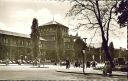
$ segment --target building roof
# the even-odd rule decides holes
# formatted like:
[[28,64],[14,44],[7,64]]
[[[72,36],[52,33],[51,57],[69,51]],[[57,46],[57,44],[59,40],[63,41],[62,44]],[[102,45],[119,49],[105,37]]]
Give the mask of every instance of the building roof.
[[[2,34],[14,36],[27,38],[31,38],[30,35],[26,34],[24,34],[13,32],[8,31],[4,30],[0,30],[0,34]],[[47,41],[47,40],[41,37],[39,39],[43,41]]]
[[51,21],[47,23],[40,26],[52,25],[58,25],[63,26],[67,28],[69,27],[66,27],[66,26],[55,21]]
[[15,36],[21,37],[30,38],[30,35],[24,34],[13,32],[8,31],[4,30],[0,30],[0,34],[10,35]]

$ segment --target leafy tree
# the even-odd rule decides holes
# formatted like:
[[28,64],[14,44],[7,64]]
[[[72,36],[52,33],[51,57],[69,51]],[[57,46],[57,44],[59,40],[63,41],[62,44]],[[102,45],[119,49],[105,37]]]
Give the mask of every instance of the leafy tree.
[[82,51],[83,49],[84,51],[86,47],[86,43],[81,39],[80,38],[76,39],[76,40],[74,44],[74,49],[76,54],[80,54],[77,56],[82,55],[83,59],[83,74],[84,72],[85,64],[84,66],[85,60],[85,56],[83,52]]
[[[117,16],[118,14],[118,24],[119,22],[120,26],[124,27],[127,26],[127,32],[128,30],[128,0],[121,0],[121,3],[120,1],[118,6],[117,4],[115,8],[116,9],[115,13],[116,13]],[[128,61],[128,54],[125,55],[127,55],[126,58]],[[128,44],[127,47],[128,49]],[[128,38],[127,39],[128,41]]]
[[127,26],[128,22],[128,0],[121,0],[123,1],[119,2],[119,5],[116,5],[115,9],[117,10],[115,12],[118,16],[118,23],[122,26]]
[[82,39],[78,38],[78,40],[77,38],[74,44],[74,49],[76,56],[80,59],[82,57],[81,54],[82,56],[81,51],[82,51],[84,42],[83,43]]
[[105,1],[97,0],[71,0],[72,4],[72,8],[69,11],[68,16],[75,16],[73,17],[80,19],[76,22],[80,22],[78,28],[83,27],[85,28],[86,27],[90,29],[94,29],[94,28],[98,29],[99,28],[101,32],[102,41],[102,45],[105,53],[105,55],[108,61],[110,61],[112,68],[114,65],[112,59],[110,55],[108,44],[109,38],[110,23],[114,18],[112,14],[115,6],[116,6],[117,2],[118,1],[103,0]]
[[32,30],[31,35],[32,43],[33,57],[36,58],[37,58],[37,57],[39,54],[39,35],[38,24],[38,20],[35,18],[34,17],[31,28]]
[[113,42],[110,42],[109,46],[110,54],[113,60],[115,56],[114,53],[115,55],[114,48]]

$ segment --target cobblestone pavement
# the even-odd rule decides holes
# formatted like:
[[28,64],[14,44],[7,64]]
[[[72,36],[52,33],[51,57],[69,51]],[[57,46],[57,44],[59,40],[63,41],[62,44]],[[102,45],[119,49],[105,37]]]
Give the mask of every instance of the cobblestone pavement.
[[[89,74],[85,75],[81,73],[63,72],[56,72],[61,69],[61,70],[65,71],[63,70],[66,70],[64,66],[60,67],[60,66],[49,65],[41,66],[40,68],[36,67],[34,67],[31,65],[21,65],[21,66],[14,64],[8,66],[2,65],[0,65],[0,80],[85,80],[90,81],[92,80],[97,81],[101,81],[99,80],[104,81],[102,80],[107,81],[127,81],[127,80],[126,76],[119,76],[105,77],[101,75],[97,75]],[[83,70],[81,68],[77,68],[77,70],[81,70],[79,71]],[[73,67],[69,69],[68,68],[69,72]]]

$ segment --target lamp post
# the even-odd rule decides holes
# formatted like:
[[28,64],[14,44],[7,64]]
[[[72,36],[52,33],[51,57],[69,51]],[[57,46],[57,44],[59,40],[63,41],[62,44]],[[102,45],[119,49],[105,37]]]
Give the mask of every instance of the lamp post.
[[100,60],[100,63],[102,63],[102,49],[100,47],[100,58],[99,56]]
[[[128,21],[127,23],[127,51],[128,49]],[[127,57],[126,58],[128,62],[128,51],[127,53]],[[128,72],[127,75],[128,77]]]
[[83,38],[83,41],[84,43],[82,52],[83,56],[83,73],[85,73],[85,69],[84,71],[85,67],[85,56],[86,50],[85,49],[86,45],[85,47],[86,43],[86,39],[88,38]]
[[73,40],[75,41],[74,44],[74,49],[76,53],[80,52],[78,53],[82,54],[83,60],[83,72],[84,74],[84,70],[85,66],[84,67],[85,59],[85,54],[84,56],[86,49],[85,51],[86,45],[86,39],[88,38],[84,38],[83,40],[80,38],[75,39],[77,40]]
[[82,50],[83,58],[83,73],[85,73],[85,69],[84,71],[85,67],[85,49]]

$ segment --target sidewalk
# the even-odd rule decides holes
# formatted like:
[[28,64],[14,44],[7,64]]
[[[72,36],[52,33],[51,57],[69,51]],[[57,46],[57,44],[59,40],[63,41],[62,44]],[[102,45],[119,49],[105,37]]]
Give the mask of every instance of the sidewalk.
[[[43,66],[42,64],[40,68],[36,67],[35,68],[31,65],[21,64],[23,65],[14,64],[10,64],[7,66],[4,64],[0,64],[1,68],[0,66],[0,70],[7,70],[5,71],[11,70],[16,71],[23,70],[21,71],[26,70],[39,70],[43,71],[41,70],[52,69],[56,71],[56,72],[71,73],[79,74],[83,74],[83,68],[75,68],[72,66],[68,69],[66,69],[66,66],[62,66],[56,65],[58,66],[52,65],[45,65]],[[92,68],[85,68],[85,74],[102,75],[103,75],[103,74],[102,70],[95,70],[91,67]],[[115,71],[113,71],[112,74],[114,76],[126,76],[127,74],[127,72]],[[97,66],[100,67],[102,66]]]
[[[59,72],[70,73],[82,74],[83,72],[83,68],[77,68],[71,67],[68,69],[67,69],[63,66],[59,68],[55,71]],[[101,70],[95,70],[91,67],[92,68],[85,68],[85,74],[90,74],[99,75],[103,75],[103,71]],[[127,74],[127,72],[116,71],[112,71],[112,76],[126,76]]]

